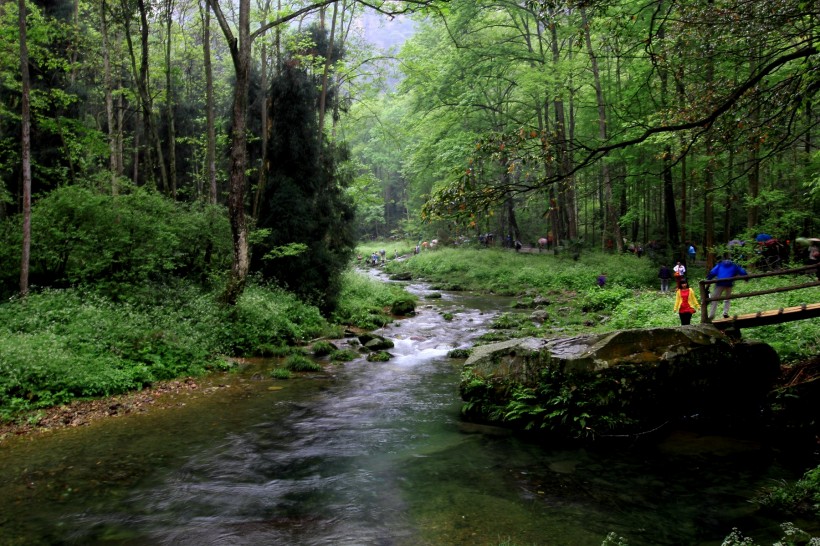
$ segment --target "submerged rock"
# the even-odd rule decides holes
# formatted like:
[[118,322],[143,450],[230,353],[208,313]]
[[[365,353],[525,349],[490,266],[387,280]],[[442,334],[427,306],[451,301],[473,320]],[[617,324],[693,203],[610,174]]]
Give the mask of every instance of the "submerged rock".
[[775,351],[767,344],[735,342],[710,325],[694,325],[686,327],[626,330],[609,333],[547,340],[534,338],[517,339],[476,347],[466,362],[460,390],[464,402],[464,414],[470,420],[543,431],[571,438],[644,434],[669,423],[692,417],[727,424],[746,421],[760,415],[760,408],[779,373],[779,360]]

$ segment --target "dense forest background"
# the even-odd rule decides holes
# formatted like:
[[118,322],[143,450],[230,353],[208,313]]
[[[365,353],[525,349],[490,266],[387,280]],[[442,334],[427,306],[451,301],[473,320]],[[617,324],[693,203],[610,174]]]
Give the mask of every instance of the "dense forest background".
[[0,4],[0,284],[4,298],[28,287],[107,283],[116,296],[116,285],[183,277],[201,283],[225,283],[227,301],[232,302],[252,274],[292,289],[323,308],[332,309],[343,270],[359,238],[437,238],[444,242],[491,233],[531,243],[550,234],[556,243],[619,251],[630,242],[659,245],[671,256],[693,241],[709,264],[723,244],[765,232],[783,240],[817,236],[820,206],[815,99],[820,83],[814,34],[819,16],[816,3],[793,0],[672,1],[420,0],[257,1],[127,0],[24,0]]

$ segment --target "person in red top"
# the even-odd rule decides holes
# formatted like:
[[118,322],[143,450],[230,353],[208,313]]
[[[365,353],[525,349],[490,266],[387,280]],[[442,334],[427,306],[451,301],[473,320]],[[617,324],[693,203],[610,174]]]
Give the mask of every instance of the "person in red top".
[[676,295],[674,311],[679,313],[681,325],[689,325],[693,314],[697,311],[700,305],[693,290],[690,289],[686,280],[680,281],[680,288],[676,290]]

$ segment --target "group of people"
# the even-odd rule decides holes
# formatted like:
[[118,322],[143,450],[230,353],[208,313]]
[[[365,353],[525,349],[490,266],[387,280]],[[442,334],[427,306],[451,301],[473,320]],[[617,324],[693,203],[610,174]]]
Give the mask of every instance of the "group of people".
[[[679,260],[671,270],[666,265],[662,265],[658,275],[661,281],[661,292],[665,293],[669,291],[670,280],[674,278],[677,286],[675,297],[674,311],[679,314],[681,325],[689,325],[693,314],[699,310],[700,306],[694,289],[690,288],[686,276],[686,267]],[[732,293],[734,282],[733,278],[747,275],[746,270],[731,260],[729,252],[723,254],[723,259],[712,268],[706,278],[708,280],[717,279],[715,285],[714,298],[729,297]],[[708,316],[710,320],[715,318],[718,303],[717,299],[712,299],[710,306]],[[730,299],[723,299],[723,318],[729,318]]]

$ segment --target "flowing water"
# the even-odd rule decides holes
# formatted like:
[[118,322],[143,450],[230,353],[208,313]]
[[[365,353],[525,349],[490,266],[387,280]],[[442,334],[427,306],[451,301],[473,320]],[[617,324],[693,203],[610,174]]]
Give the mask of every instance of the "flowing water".
[[[238,373],[215,378],[210,394],[178,395],[176,408],[103,420],[90,426],[6,441],[0,444],[0,544],[166,545],[600,545],[610,531],[626,538],[629,544],[719,544],[735,525],[767,545],[781,534],[776,522],[763,518],[747,500],[761,487],[796,475],[776,452],[744,441],[676,432],[658,446],[594,450],[548,448],[527,443],[499,429],[461,423],[457,388],[462,361],[447,358],[450,349],[466,346],[510,300],[444,292],[440,300],[423,300],[417,316],[396,323],[380,332],[397,343],[388,363],[351,362],[343,365],[328,364],[327,372],[281,381],[266,378],[274,362],[259,362]],[[427,287],[411,284],[410,290],[426,295]],[[454,314],[453,320],[444,320],[445,310]]]

